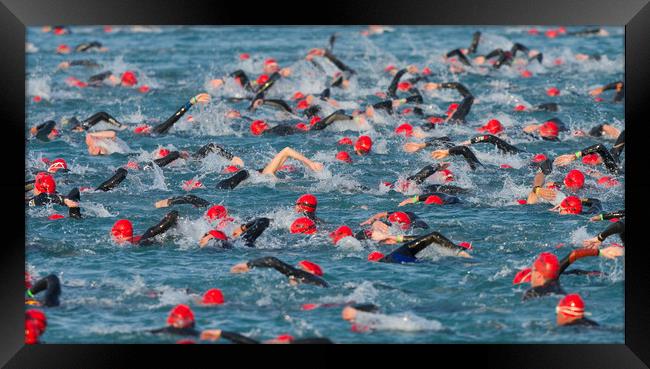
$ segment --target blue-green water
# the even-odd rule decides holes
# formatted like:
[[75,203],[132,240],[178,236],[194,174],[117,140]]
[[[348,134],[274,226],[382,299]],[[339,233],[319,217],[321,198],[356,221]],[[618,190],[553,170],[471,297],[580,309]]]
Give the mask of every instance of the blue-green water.
[[[623,78],[623,28],[609,28],[610,37],[548,37],[527,35],[528,27],[394,27],[395,31],[365,38],[358,33],[363,27],[165,27],[142,29],[115,26],[110,34],[101,27],[72,27],[72,35],[56,36],[36,28],[27,30],[32,49],[27,55],[27,128],[43,122],[76,116],[82,119],[102,109],[124,122],[162,121],[198,92],[210,92],[212,103],[189,111],[196,123],[181,119],[166,137],[154,138],[135,135],[131,129],[118,133],[134,153],[89,157],[81,134],[67,133],[52,142],[29,141],[26,162],[26,179],[45,167],[40,158],[65,158],[72,173],[56,175],[59,192],[66,193],[73,187],[98,185],[129,160],[148,162],[157,148],[195,150],[210,141],[221,144],[245,160],[249,168],[260,168],[281,148],[289,146],[326,165],[322,175],[299,170],[275,180],[255,176],[231,192],[214,189],[227,162],[213,154],[202,161],[170,166],[158,171],[130,171],[126,180],[112,192],[82,192],[83,220],[48,220],[48,216],[64,208],[27,208],[27,269],[35,276],[57,273],[63,285],[60,307],[47,309],[48,327],[42,340],[49,343],[120,343],[175,342],[176,337],[157,337],[136,332],[163,326],[169,310],[177,303],[188,303],[194,308],[198,329],[219,328],[266,340],[286,332],[296,337],[323,336],[338,342],[450,343],[507,342],[623,343],[624,331],[624,260],[581,259],[575,267],[605,272],[605,277],[565,275],[560,281],[567,292],[581,294],[599,329],[556,328],[554,307],[561,297],[553,296],[523,303],[520,298],[526,286],[512,286],[513,274],[532,263],[537,254],[546,250],[562,257],[608,225],[588,222],[586,216],[561,216],[548,210],[551,204],[521,206],[516,203],[530,191],[534,171],[528,165],[531,154],[504,156],[488,145],[472,146],[485,167],[472,172],[461,158],[449,159],[457,185],[472,189],[461,204],[448,206],[411,205],[401,209],[414,211],[432,227],[456,242],[470,241],[473,259],[446,257],[433,247],[421,253],[424,262],[407,266],[367,262],[366,257],[371,250],[388,251],[395,247],[368,243],[335,248],[326,234],[343,223],[359,231],[359,223],[379,211],[394,210],[406,195],[384,189],[380,183],[406,177],[433,161],[427,151],[408,155],[400,149],[405,139],[394,134],[394,127],[406,121],[419,125],[417,120],[380,114],[370,127],[361,130],[343,122],[315,134],[281,137],[253,137],[244,122],[224,120],[224,113],[231,108],[244,109],[248,103],[233,104],[218,101],[220,96],[232,96],[238,89],[212,90],[208,82],[240,68],[256,78],[267,56],[293,69],[293,76],[274,85],[270,96],[287,99],[296,91],[319,93],[325,86],[325,78],[317,77],[303,56],[313,47],[324,47],[333,31],[340,34],[333,52],[360,74],[346,91],[332,89],[332,96],[349,112],[377,99],[373,94],[387,89],[391,76],[383,72],[387,64],[429,66],[438,82],[460,81],[477,97],[465,127],[442,126],[434,135],[448,135],[458,143],[476,133],[475,129],[494,117],[502,122],[512,143],[531,152],[552,156],[573,152],[599,141],[562,134],[562,143],[532,141],[521,134],[521,127],[557,116],[574,129],[587,129],[606,121],[623,130],[623,104],[611,104],[611,94],[598,104],[587,94],[588,90]],[[238,221],[264,215],[275,219],[253,250],[242,246],[227,251],[199,250],[197,241],[209,228],[200,209],[181,205],[179,224],[155,247],[120,247],[110,241],[109,230],[117,219],[128,218],[141,233],[170,210],[153,208],[154,201],[184,193],[181,183],[192,178],[200,179],[206,187],[190,193],[226,206]],[[521,78],[516,67],[456,75],[449,73],[440,56],[453,48],[468,46],[473,30],[483,31],[479,54],[517,42],[544,52],[544,65],[530,64],[533,78]],[[349,301],[374,303],[387,315],[409,314],[442,324],[442,330],[406,331],[413,325],[385,323],[385,328],[366,333],[353,333],[337,307],[301,310],[304,303],[344,303]],[[322,266],[331,288],[289,285],[283,275],[269,269],[234,275],[228,271],[234,264],[270,254],[292,264],[307,258]],[[123,87],[74,88],[63,82],[72,75],[82,80],[103,70],[138,72],[139,82],[153,88],[147,94]],[[316,236],[291,235],[287,228],[296,217],[291,204],[304,192],[318,196],[318,216],[327,222]],[[373,153],[346,165],[334,159],[340,137],[354,137],[368,134],[374,139]],[[581,195],[601,198],[606,211],[624,207],[624,186],[605,189],[589,177]],[[425,92],[425,111],[444,114],[448,103],[460,100],[454,91]],[[54,50],[61,42],[73,46],[96,39],[110,49],[104,53],[57,55]],[[227,303],[214,309],[196,305],[194,296],[214,287],[222,289]],[[95,58],[103,68],[55,70],[61,60]],[[516,104],[532,105],[552,101],[560,104],[560,112],[515,113]],[[278,112],[263,108],[252,116],[280,123]],[[603,54],[602,60],[581,62],[574,59],[576,53]],[[563,92],[559,97],[547,97],[544,90],[555,85]],[[556,168],[550,179],[561,181],[569,168]],[[242,63],[237,55],[250,52],[252,59]],[[587,169],[581,162],[571,167]],[[415,327],[429,326],[416,320]],[[33,103],[35,94],[44,100]]]

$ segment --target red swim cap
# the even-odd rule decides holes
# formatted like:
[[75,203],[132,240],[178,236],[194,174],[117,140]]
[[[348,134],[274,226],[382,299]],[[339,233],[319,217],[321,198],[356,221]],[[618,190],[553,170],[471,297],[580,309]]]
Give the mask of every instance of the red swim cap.
[[228,213],[227,210],[224,206],[220,205],[215,205],[211,207],[206,211],[205,216],[208,220],[212,220],[224,218],[226,217]]
[[126,86],[133,86],[137,84],[138,82],[134,72],[132,71],[127,71],[122,74],[121,79],[121,83]]
[[503,131],[503,127],[499,121],[495,119],[491,119],[493,120],[488,121],[485,125],[477,129],[479,131],[487,131],[491,133],[492,134],[497,134]]
[[581,297],[577,294],[569,294],[564,297],[558,304],[556,308],[556,312],[565,316],[566,317],[575,318],[579,319],[584,317],[584,310],[585,306],[584,302]]
[[176,344],[195,344],[196,342],[194,340],[190,339],[181,339],[176,342]]
[[275,340],[281,342],[292,342],[294,339],[294,337],[288,334],[284,334],[276,337]]
[[211,304],[216,305],[223,304],[224,302],[224,298],[221,290],[217,288],[212,288],[205,292],[202,298],[202,303],[205,304]]
[[51,164],[48,169],[48,172],[53,173],[54,173],[60,169],[64,169],[64,170],[68,169],[67,164],[64,159],[60,158],[58,158],[51,162]]
[[531,72],[528,70],[524,70],[521,72],[521,76],[525,78],[529,78],[532,77],[532,72]]
[[458,246],[460,246],[468,250],[472,250],[473,247],[472,247],[471,243],[465,241],[458,243]]
[[515,276],[513,280],[513,284],[528,283],[531,281],[532,273],[532,268],[527,268],[518,272]]
[[449,169],[445,169],[439,172],[444,178],[446,182],[450,182],[454,180],[453,174]]
[[370,253],[367,258],[368,261],[373,261],[373,262],[377,261],[381,259],[385,256],[383,253],[376,251],[374,251]]
[[555,122],[551,121],[546,121],[548,122],[543,123],[539,129],[540,133],[541,136],[546,137],[558,137],[559,133],[559,128]]
[[532,161],[536,163],[542,162],[546,160],[547,160],[547,156],[543,154],[537,154],[533,157]]
[[352,160],[349,154],[345,151],[341,151],[336,154],[336,159],[348,163],[352,163]]
[[262,120],[256,120],[251,123],[250,130],[253,135],[261,135],[263,131],[264,131],[268,129],[268,125]]
[[25,316],[26,321],[34,321],[38,330],[39,335],[42,335],[45,331],[47,324],[47,319],[45,315],[42,311],[35,309],[31,309],[26,311]]
[[268,58],[264,61],[264,65],[270,65],[277,64],[277,61],[273,58]]
[[458,109],[459,105],[458,103],[452,103],[448,106],[447,113],[449,115],[450,115]]
[[357,140],[354,146],[355,150],[358,154],[365,154],[369,153],[372,147],[372,141],[370,137],[365,135],[364,136],[360,136]]
[[302,217],[297,219],[291,224],[290,231],[293,234],[301,233],[304,234],[312,234],[316,233],[317,229],[316,228],[316,224],[310,219],[306,217]]
[[353,145],[353,143],[351,139],[347,137],[342,137],[338,142],[339,145]]
[[220,240],[224,240],[224,241],[228,239],[226,235],[221,231],[217,230],[209,230],[211,231],[207,232],[215,238]]
[[392,223],[400,223],[400,227],[403,229],[407,229],[409,228],[411,224],[411,220],[410,218],[406,213],[402,212],[394,212],[389,215],[388,220]]
[[403,123],[395,129],[395,133],[399,135],[402,134],[403,134],[407,137],[412,136],[413,132],[413,127],[408,123]]
[[343,238],[351,236],[353,236],[353,233],[350,227],[343,225],[338,228],[329,235],[335,245]]
[[547,279],[554,279],[558,277],[559,273],[559,261],[555,255],[547,252],[542,252],[535,261],[533,265],[533,270],[536,271],[542,275]]
[[574,196],[571,196],[567,197],[562,201],[560,205],[563,210],[570,214],[580,214],[582,211],[582,203],[581,201],[578,197]]
[[241,53],[239,56],[240,60],[246,60],[250,59],[250,55],[247,53]]
[[426,204],[432,204],[443,205],[444,203],[444,201],[439,196],[435,195],[432,195],[428,197],[427,198],[424,202]]
[[556,30],[550,29],[545,32],[545,35],[550,38],[555,38],[557,36],[558,32]]
[[444,122],[443,118],[437,117],[430,117],[427,119],[429,123],[434,124],[442,123]]
[[321,118],[317,116],[313,116],[315,117],[312,117],[310,121],[310,125],[313,125],[321,121]]
[[42,97],[38,95],[37,95],[33,97],[33,101],[36,103],[37,103],[41,101],[42,101]]
[[611,177],[607,176],[603,176],[598,180],[598,184],[602,185],[608,188],[611,187],[618,185],[619,185],[619,182]]
[[597,165],[601,163],[602,163],[602,161],[600,157],[597,153],[591,153],[593,154],[589,154],[582,157],[582,161],[584,164],[591,165]]
[[25,322],[25,343],[28,344],[34,344],[38,343],[39,333],[39,329],[37,323],[34,321],[30,320]]
[[170,154],[170,150],[166,149],[167,148],[163,148],[158,150],[157,156],[160,158],[163,158]]
[[574,169],[569,172],[564,179],[564,183],[566,187],[575,190],[581,189],[583,187],[585,179],[584,175],[581,171],[577,170]]
[[295,92],[292,98],[292,100],[297,100],[305,98],[305,96],[302,92],[298,91],[296,92]]
[[301,268],[302,269],[312,274],[319,276],[323,276],[323,272],[320,266],[315,263],[305,260],[301,260],[298,264]]
[[317,199],[314,195],[310,194],[305,194],[301,196],[296,200],[296,205],[301,211],[310,212],[315,212],[317,205],[318,204]]
[[400,82],[398,85],[398,89],[401,91],[407,91],[412,87],[411,83],[407,82]]
[[53,214],[48,217],[48,220],[56,220],[65,218],[65,216],[60,214]]
[[559,89],[555,87],[548,88],[546,92],[548,96],[556,96],[560,95],[560,91]]
[[129,220],[125,219],[120,220],[116,221],[111,230],[112,235],[116,241],[121,242],[129,240],[133,237],[133,228],[132,224]]
[[296,107],[297,110],[301,110],[305,109],[309,107],[309,103],[308,103],[307,99],[303,99],[299,101]]
[[143,134],[150,133],[151,131],[151,126],[144,124],[145,125],[141,125],[137,126],[134,130],[134,133],[139,134]]
[[263,74],[258,77],[257,82],[258,85],[264,85],[269,80],[269,76],[265,74]]
[[179,304],[174,307],[170,312],[167,319],[167,324],[179,328],[186,328],[194,326],[194,315],[192,311],[188,306],[183,304]]
[[528,34],[533,35],[538,35],[539,33],[539,32],[536,28],[532,28],[528,30]]
[[144,93],[148,93],[146,92],[150,91],[150,87],[147,85],[143,85],[138,88],[138,89],[139,92]]
[[304,123],[300,122],[295,125],[296,128],[303,131],[308,131],[310,130],[309,126],[308,126]]
[[224,173],[233,173],[239,171],[240,169],[239,167],[232,165],[228,166],[226,166],[223,170]]
[[56,52],[62,54],[66,54],[70,53],[70,48],[69,46],[65,44],[62,44],[57,47]]
[[516,105],[514,109],[516,111],[525,111],[526,109],[526,107],[525,106],[520,104],[521,105]]
[[49,173],[41,172],[36,175],[35,179],[35,183],[34,185],[37,190],[42,193],[53,194],[56,190],[56,184],[54,179]]
[[422,71],[423,76],[424,75],[428,75],[432,74],[432,72],[430,68],[428,67],[424,67]]
[[391,72],[389,71],[393,70],[397,68],[395,66],[391,64],[392,65],[388,65],[384,70],[384,72]]

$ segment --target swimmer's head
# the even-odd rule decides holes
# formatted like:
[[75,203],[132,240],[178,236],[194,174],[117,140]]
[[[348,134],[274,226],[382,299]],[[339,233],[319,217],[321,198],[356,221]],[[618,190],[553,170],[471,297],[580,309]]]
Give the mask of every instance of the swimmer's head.
[[31,320],[25,322],[25,343],[28,344],[36,344],[40,341],[38,341],[39,337],[39,330],[36,322],[35,322]]
[[453,115],[456,111],[458,109],[459,105],[458,103],[452,103],[448,106],[447,113],[446,111],[447,116],[449,116]]
[[408,137],[412,136],[413,132],[413,127],[408,123],[403,123],[395,129],[395,133],[399,135],[403,135],[407,137]]
[[263,69],[264,73],[272,74],[276,72],[280,69],[278,64],[276,60],[272,58],[269,58],[264,61],[264,64]]
[[560,204],[560,214],[564,215],[569,214],[580,214],[582,211],[582,202],[579,197],[573,196],[569,196],[564,199]]
[[267,83],[269,79],[269,76],[265,74],[263,74],[259,76],[256,82],[257,82],[257,84],[261,86]]
[[532,162],[537,163],[543,162],[543,161],[547,160],[547,156],[543,154],[537,154],[533,157]]
[[125,219],[121,219],[116,221],[111,230],[112,237],[115,242],[119,244],[131,241],[133,237],[133,228],[132,224],[129,220]]
[[49,173],[41,172],[36,175],[35,179],[34,188],[40,193],[45,193],[50,194],[55,193],[56,189],[56,184],[54,179]]
[[583,318],[585,314],[585,306],[584,302],[581,297],[577,294],[569,294],[559,301],[558,305],[556,307],[557,321],[556,319],[558,325],[564,325],[579,319]]
[[188,306],[183,304],[179,304],[174,307],[170,312],[167,319],[167,324],[176,328],[189,328],[194,327],[195,322],[194,315],[192,311]]
[[312,234],[316,233],[317,229],[316,228],[316,224],[310,219],[306,217],[302,217],[297,219],[291,224],[290,231],[293,234]]
[[531,283],[533,286],[537,286],[545,284],[548,281],[555,279],[559,276],[559,267],[560,269],[558,258],[553,254],[546,252],[542,252],[538,257],[533,264],[531,278]]
[[33,321],[36,325],[39,335],[41,335],[44,333],[47,326],[47,319],[45,315],[42,311],[35,309],[31,309],[26,311],[25,316],[25,321]]
[[352,163],[352,159],[349,154],[345,151],[341,151],[337,153],[335,157],[336,159],[347,163]]
[[268,124],[266,123],[262,120],[256,120],[251,123],[250,130],[253,135],[261,135],[262,133],[263,132],[269,128]]
[[395,223],[399,224],[400,228],[406,230],[404,229],[408,229],[411,225],[411,220],[407,213],[401,212],[394,212],[389,215],[388,220],[392,223],[396,224]]
[[428,197],[427,197],[425,201],[423,202],[426,204],[432,204],[443,205],[444,203],[443,199],[440,197],[436,195],[432,195]]
[[130,87],[136,85],[138,82],[135,73],[132,71],[125,71],[121,76],[121,84],[124,86]]
[[210,230],[208,233],[213,237],[216,239],[225,241],[228,240],[226,234],[221,231],[217,230]]
[[499,121],[495,119],[491,119],[493,120],[488,121],[485,125],[477,129],[478,131],[487,132],[488,132],[495,135],[500,133],[503,131],[503,127],[500,121]]
[[214,205],[207,210],[205,214],[206,219],[210,221],[221,219],[226,217],[228,213],[226,208],[224,206],[220,205]]
[[53,160],[48,168],[48,172],[53,173],[57,172],[59,170],[67,171],[68,169],[67,164],[64,159],[60,158],[56,158],[58,159]]
[[559,133],[559,128],[555,122],[551,121],[547,121],[541,125],[539,129],[540,135],[544,138],[556,139],[558,137]]
[[323,272],[321,267],[317,264],[307,260],[303,260],[298,263],[298,265],[301,269],[318,276],[323,276]]
[[295,204],[295,208],[296,212],[306,212],[311,213],[315,212],[318,204],[317,199],[314,195],[310,194],[304,194],[297,199]]
[[566,187],[572,190],[578,190],[582,188],[584,184],[585,179],[584,175],[581,171],[573,169],[569,172],[564,179],[564,183]]
[[371,151],[372,145],[372,140],[369,136],[363,135],[358,138],[354,146],[355,152],[359,155],[363,155],[367,154]]
[[582,158],[582,162],[587,165],[591,165],[594,166],[603,163],[602,159],[599,154],[595,153],[591,153],[593,154],[584,155]]
[[212,288],[205,292],[202,298],[202,303],[204,304],[215,305],[219,305],[224,303],[224,298],[221,290],[217,288]]
[[373,251],[368,255],[367,260],[370,261],[374,262],[378,261],[384,257],[385,255],[382,253],[377,251]]
[[343,225],[338,228],[329,235],[335,245],[342,239],[346,237],[350,237],[354,235],[350,227]]

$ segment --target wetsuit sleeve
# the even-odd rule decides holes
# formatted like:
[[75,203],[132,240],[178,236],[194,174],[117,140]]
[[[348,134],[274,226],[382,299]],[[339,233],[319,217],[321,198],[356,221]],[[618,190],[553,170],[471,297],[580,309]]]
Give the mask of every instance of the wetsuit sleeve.
[[601,220],[608,220],[616,218],[624,218],[625,216],[625,210],[623,209],[624,210],[620,210],[603,214],[601,214]]
[[516,57],[517,52],[520,51],[526,53],[527,53],[530,51],[527,47],[520,43],[514,43],[510,51],[511,51],[512,57]]
[[325,50],[324,57],[331,61],[339,70],[344,71],[350,72],[352,74],[357,73],[352,69],[350,68],[342,62],[328,50]]
[[546,111],[557,112],[558,110],[558,104],[556,103],[551,103],[553,102],[549,103],[543,103],[536,106],[535,109],[539,111]]
[[250,84],[250,81],[246,74],[243,70],[237,70],[229,75],[232,77],[239,80],[241,84],[246,90],[251,91],[252,91],[252,88]]
[[[595,198],[583,198],[579,199],[581,200],[583,207],[583,214],[588,214],[590,213],[602,211],[602,204],[600,200]],[[587,207],[586,209],[584,208]]]
[[153,162],[160,167],[163,167],[169,164],[180,157],[180,153],[177,151],[173,151],[166,155],[165,157],[154,160]]
[[246,246],[253,247],[256,240],[268,227],[270,224],[271,219],[262,217],[263,218],[257,218],[249,222],[242,226],[243,234],[242,232],[241,239],[245,240]]
[[246,170],[241,170],[229,178],[223,180],[218,183],[216,187],[219,189],[233,189],[239,185],[243,181],[249,177],[249,172]]
[[58,194],[52,194],[42,193],[28,200],[28,206],[39,206],[46,205],[51,203],[61,205],[65,205],[65,199],[62,195]]
[[402,77],[407,71],[406,69],[401,69],[396,73],[391,82],[388,88],[387,93],[389,97],[393,98],[397,98],[397,94],[396,93],[399,82]]
[[476,165],[482,165],[475,155],[468,147],[464,146],[456,146],[449,149],[449,155],[462,155],[472,170],[476,169]]
[[366,304],[355,304],[349,305],[353,308],[360,311],[375,313],[375,312],[379,312],[379,307],[373,304],[368,303]]
[[469,48],[468,49],[468,54],[474,54],[476,51],[480,40],[481,32],[477,31],[473,33],[473,36],[471,44]]
[[435,173],[440,169],[440,164],[430,164],[421,169],[419,172],[411,176],[407,177],[407,180],[412,181],[413,181],[418,184],[419,184],[423,183],[426,179]]
[[89,85],[95,85],[95,86],[99,85],[107,78],[112,75],[112,71],[106,71],[89,77],[88,82]]
[[620,83],[622,87],[623,83],[624,85],[623,81],[617,81],[608,84],[602,87],[602,91],[606,91],[614,89],[617,89],[617,87]]
[[625,225],[623,221],[619,221],[614,223],[609,226],[602,232],[598,234],[597,238],[601,241],[605,240],[608,237],[614,234],[620,234],[623,241],[625,229]]
[[[74,188],[68,193],[67,198],[69,199],[78,202],[80,201],[80,193],[78,188]],[[69,207],[69,217],[71,218],[80,219],[81,217],[81,211],[79,207]]]
[[281,78],[281,76],[279,72],[275,72],[270,76],[268,81],[263,85],[259,86],[259,87],[256,92],[259,96],[259,94],[263,94],[271,88],[277,80]]
[[473,104],[474,98],[473,96],[466,96],[461,102],[458,108],[452,115],[449,120],[451,122],[455,122],[460,123],[464,122],[466,116],[468,115]]
[[325,118],[319,121],[312,126],[310,130],[321,130],[327,127],[333,123],[337,121],[349,120],[353,119],[353,117],[345,114],[343,110],[337,110]]
[[127,170],[123,168],[119,168],[112,177],[107,180],[98,186],[95,190],[100,190],[105,192],[111,190],[117,186],[126,178],[127,174]]
[[172,211],[166,215],[159,223],[147,229],[140,239],[140,243],[148,239],[150,239],[165,232],[177,223],[179,213],[176,211]]
[[537,60],[540,65],[543,61],[543,53],[540,52],[534,56],[531,57],[527,60],[530,62],[534,60]]
[[422,104],[424,100],[420,92],[416,88],[412,88],[408,91],[412,93],[413,94],[405,99],[407,103],[411,103]]
[[502,55],[504,53],[502,49],[498,48],[485,55],[485,59],[487,60],[488,59],[494,58],[493,57]]
[[291,108],[285,101],[278,99],[265,99],[264,101],[264,105],[268,105],[277,107],[286,112],[293,113],[292,109]]
[[584,257],[597,256],[599,255],[599,249],[577,249],[579,250],[574,250],[560,261],[560,265],[559,274],[561,274],[572,264],[576,261]]
[[455,82],[449,82],[445,83],[441,83],[440,88],[449,88],[457,90],[463,97],[468,97],[472,96],[472,95],[468,89],[463,85],[459,83]]
[[59,306],[59,297],[61,293],[60,281],[56,275],[52,274],[37,281],[27,292],[33,295],[45,290],[45,297],[44,295],[43,305],[48,307]]
[[260,342],[247,337],[235,332],[223,331],[222,329],[221,334],[221,338],[223,338],[237,344],[260,344]]
[[190,204],[198,208],[202,207],[206,207],[211,203],[207,201],[194,195],[187,195],[169,198],[169,205]]
[[599,143],[595,145],[591,146],[580,151],[580,156],[582,156],[594,153],[598,153],[603,160],[606,167],[611,173],[616,174],[620,173],[620,169],[617,164],[615,160],[612,156],[610,152],[606,149],[604,145]]
[[157,134],[163,134],[167,133],[176,122],[191,108],[193,104],[189,101],[182,106],[171,116],[164,122],[153,128],[153,132]]
[[69,63],[71,67],[72,66],[78,66],[95,67],[100,65],[96,62],[92,60],[74,60]]
[[55,127],[56,123],[52,120],[43,123],[37,126],[36,125],[37,132],[35,136],[36,138],[44,141],[48,141],[49,140],[48,136],[52,131]]
[[221,146],[213,143],[209,143],[200,148],[193,156],[196,158],[204,158],[210,153],[214,152],[223,157],[229,160],[233,159],[234,155]]
[[614,158],[618,161],[621,153],[624,150],[625,146],[625,131],[623,130],[620,134],[610,152]]
[[111,115],[105,112],[101,111],[94,114],[90,117],[83,121],[81,125],[84,130],[88,130],[99,122],[104,121],[116,127],[120,128],[124,125],[118,121]]
[[386,110],[389,114],[392,114],[393,112],[392,104],[392,100],[387,100],[376,103],[372,105],[374,109]]
[[500,151],[508,153],[515,154],[521,152],[522,150],[493,135],[482,135],[474,137],[469,141],[473,144],[480,143],[489,143],[495,145]]
[[200,336],[200,332],[193,327],[183,328],[178,328],[171,326],[167,326],[165,327],[146,331],[147,333],[158,334],[171,334],[183,336],[192,336],[196,337]]
[[406,243],[401,246],[379,261],[390,262],[394,260],[403,261],[399,256],[405,256],[408,258],[415,259],[418,253],[433,243],[435,243],[443,247],[460,251],[465,250],[460,246],[456,245],[448,239],[438,232],[433,232],[431,233]]
[[444,136],[442,137],[436,137],[430,138],[425,140],[425,147],[433,147],[431,146],[440,147],[450,148],[454,147],[454,145],[450,138],[448,136]]
[[446,57],[449,58],[454,56],[458,57],[458,58],[461,62],[463,64],[466,66],[471,66],[471,64],[467,57],[462,53],[460,49],[454,49],[446,54]]

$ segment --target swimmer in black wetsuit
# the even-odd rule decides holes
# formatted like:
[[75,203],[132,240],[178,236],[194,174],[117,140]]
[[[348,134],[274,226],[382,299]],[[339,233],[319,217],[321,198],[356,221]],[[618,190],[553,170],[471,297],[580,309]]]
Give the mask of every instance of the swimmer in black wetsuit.
[[[60,305],[59,299],[61,292],[61,288],[59,279],[55,274],[51,274],[39,280],[26,290],[25,303],[29,305],[35,305],[47,307],[55,307]],[[42,300],[37,300],[34,296],[43,291],[45,291],[45,293]]]
[[74,66],[83,66],[87,68],[96,68],[100,67],[100,64],[93,60],[87,59],[80,59],[82,60],[78,60],[66,61],[62,62],[58,65],[58,69],[67,69]]
[[327,282],[307,269],[298,269],[290,265],[285,263],[274,257],[265,257],[238,264],[231,268],[231,273],[244,273],[249,271],[253,268],[272,268],[289,277],[290,284],[304,283],[316,285],[322,287],[329,287]]
[[127,169],[122,168],[118,168],[114,175],[110,178],[98,186],[97,185],[96,191],[100,190],[105,192],[110,190],[114,188],[120,184],[126,177],[128,173]]
[[592,320],[585,318],[584,308],[585,306],[584,302],[580,296],[576,294],[569,294],[564,297],[558,304],[556,307],[556,321],[559,326],[598,326],[598,323]]
[[[621,240],[625,245],[625,224],[624,220],[618,220],[609,226],[595,237],[587,240],[583,241],[583,246],[590,248],[597,248],[605,239],[614,234],[619,234]],[[604,214],[597,215],[598,219],[610,219],[624,217],[624,210],[622,211]]]
[[422,202],[426,204],[430,204],[445,205],[461,203],[458,197],[450,195],[440,192],[430,192],[421,195],[417,195],[408,198],[399,203],[398,206],[403,206],[409,204],[416,204]]
[[113,226],[111,232],[113,240],[118,244],[123,244],[127,243],[142,245],[150,245],[154,243],[154,237],[162,234],[177,224],[177,220],[179,215],[178,211],[174,210],[169,213],[157,224],[147,229],[142,236],[133,236],[133,227],[130,221],[125,219],[118,220]]
[[35,177],[33,188],[30,187],[34,196],[26,198],[25,202],[27,206],[42,206],[51,204],[55,204],[69,207],[69,216],[72,218],[81,218],[81,214],[79,206],[80,196],[78,188],[73,188],[67,196],[62,196],[56,192],[56,184],[52,176],[46,173],[40,173]]
[[464,247],[455,244],[438,232],[435,231],[407,242],[387,255],[385,255],[375,261],[387,263],[408,263],[418,261],[417,254],[430,245],[434,243],[445,248],[456,251],[456,256],[467,257],[472,257],[466,252]]
[[101,43],[97,41],[92,41],[94,42],[84,43],[80,44],[75,47],[75,51],[77,52],[81,52],[96,51],[103,52],[108,51],[108,48],[104,47]]
[[187,194],[189,195],[177,196],[166,199],[160,200],[155,203],[155,207],[158,208],[167,207],[173,205],[177,205],[188,204],[192,205],[197,208],[202,208],[207,207],[211,203],[207,201],[194,195]]
[[[583,156],[595,153],[599,155],[609,172],[613,174],[621,174],[621,168],[617,165],[617,160],[613,157],[611,152],[607,150],[603,144],[595,144],[579,151],[573,154],[567,154],[556,157],[553,164],[556,166],[566,166],[571,162]],[[623,142],[619,147],[624,147],[624,137]]]
[[[474,97],[470,91],[462,84],[455,82],[447,82],[445,83],[428,83],[425,87],[425,89],[430,90],[438,89],[440,88],[447,89],[451,88],[456,90],[462,95],[463,99],[455,108],[449,111],[447,117],[430,116],[424,117],[428,119],[432,117],[443,119],[443,122],[460,123],[465,123],[465,119],[470,111],[474,101]],[[436,127],[432,123],[429,127],[430,128]]]
[[230,238],[224,233],[218,230],[211,230],[204,235],[199,242],[199,246],[202,248],[211,244],[218,246],[220,248],[229,249],[234,246],[229,241],[239,238],[243,239],[246,246],[249,247],[255,247],[255,242],[268,227],[270,225],[271,219],[263,217],[258,217],[240,226],[234,230]]
[[38,139],[42,141],[47,142],[54,139],[59,133],[55,128],[57,122],[50,120],[33,127],[29,130],[32,137]]

